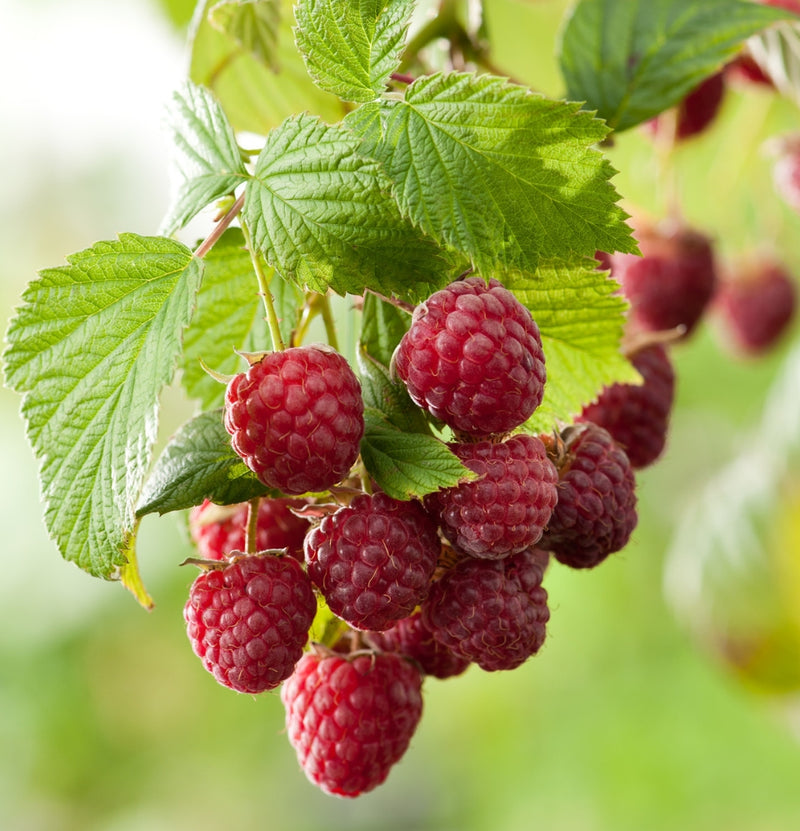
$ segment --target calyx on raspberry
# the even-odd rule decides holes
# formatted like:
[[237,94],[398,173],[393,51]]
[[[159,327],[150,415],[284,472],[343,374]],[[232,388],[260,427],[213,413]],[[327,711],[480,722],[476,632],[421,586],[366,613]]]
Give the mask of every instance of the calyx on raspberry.
[[310,580],[296,559],[289,557],[235,555],[228,565],[203,571],[192,584],[184,612],[188,636],[195,652],[220,684],[243,693],[258,693],[275,688],[291,674],[302,653],[317,606]]
[[291,495],[327,490],[347,476],[359,453],[359,443],[364,431],[363,408],[360,384],[345,358],[327,345],[291,347],[283,351],[267,353],[252,365],[249,370],[234,377],[227,387],[224,420],[235,450],[264,484]]
[[412,663],[395,654],[387,653],[360,654],[353,657],[311,651],[304,655],[291,676],[281,688],[281,698],[286,710],[286,727],[289,740],[296,752],[300,765],[311,782],[329,794],[353,798],[370,790],[384,782],[391,768],[405,753],[422,714],[421,675]]
[[411,397],[418,405],[455,430],[475,437],[508,432],[523,423],[541,403],[546,375],[540,334],[529,310],[497,280],[472,277],[454,283],[433,294],[415,309],[410,328],[395,351],[394,366],[396,374],[405,384]]

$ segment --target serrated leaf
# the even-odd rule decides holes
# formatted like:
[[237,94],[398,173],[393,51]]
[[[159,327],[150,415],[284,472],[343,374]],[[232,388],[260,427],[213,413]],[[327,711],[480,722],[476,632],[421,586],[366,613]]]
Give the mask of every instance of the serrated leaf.
[[618,196],[609,181],[615,171],[594,145],[603,140],[608,127],[573,104],[548,99],[496,76],[450,73],[421,77],[407,88],[404,100],[385,100],[360,107],[345,122],[364,138],[364,151],[380,160],[393,183],[398,204],[414,223],[442,243],[469,255],[479,269],[492,273],[520,270],[534,271],[541,259],[591,256],[597,250],[636,250],[624,212],[616,204]]
[[406,432],[424,434],[430,432],[426,419],[421,409],[414,404],[403,384],[392,379],[388,368],[374,358],[361,345],[357,355],[364,405],[379,411],[390,424]]
[[222,408],[200,414],[182,426],[163,450],[144,487],[136,511],[138,517],[155,512],[162,514],[195,506],[208,499],[218,504],[236,504],[260,496],[276,496],[275,492],[263,485],[232,448],[229,435],[224,428]]
[[679,102],[688,92],[734,57],[745,39],[772,23],[792,16],[788,12],[746,0],[704,0],[700,3],[681,0],[581,0],[574,8],[563,32],[560,50],[560,63],[570,99],[584,102],[618,132],[640,124]]
[[504,283],[531,312],[539,327],[545,356],[547,377],[544,400],[524,427],[533,432],[550,432],[557,422],[571,422],[585,404],[594,399],[602,387],[614,382],[639,383],[639,377],[620,349],[627,303],[617,292],[620,287],[602,271],[595,270],[594,261],[552,262],[542,265],[535,275],[515,275]]
[[800,23],[786,22],[770,28],[748,40],[748,48],[753,58],[762,70],[767,74],[781,94],[792,100],[795,104],[800,105]]
[[368,472],[382,490],[393,498],[404,500],[423,496],[445,487],[453,487],[463,481],[474,479],[474,475],[443,442],[430,435],[406,432],[392,425],[377,410],[365,408],[365,430],[361,445],[362,460]]
[[243,215],[256,247],[281,274],[303,289],[361,294],[367,287],[387,296],[400,291],[404,297],[419,299],[448,283],[458,269],[437,246],[402,218],[378,163],[359,154],[359,141],[343,127],[326,125],[312,116],[300,115],[288,120],[270,133],[257,161],[253,177],[247,186]]
[[62,555],[97,577],[115,578],[125,566],[135,529],[134,507],[138,499],[156,437],[159,390],[172,379],[184,328],[190,320],[203,266],[184,245],[168,239],[125,234],[115,241],[100,242],[67,258],[67,266],[44,270],[23,294],[24,304],[10,324],[5,358],[8,384],[24,395],[22,409],[33,450],[39,461],[46,525]]
[[233,131],[220,105],[207,90],[187,82],[174,94],[168,113],[168,126],[171,136],[173,167],[177,180],[177,185],[171,205],[162,224],[162,233],[170,235],[183,226],[201,210],[215,200],[233,191],[247,176]]
[[310,75],[321,88],[347,101],[361,103],[375,100],[384,90],[389,77],[399,64],[405,36],[414,7],[414,0],[354,0],[344,3],[339,0],[300,0],[295,11],[298,26],[295,33],[297,44],[304,57]]
[[340,120],[347,110],[339,98],[320,90],[309,77],[302,58],[295,46],[292,29],[293,21],[293,0],[281,0],[281,18],[274,61],[276,72],[272,70],[235,39],[215,29],[206,16],[216,0],[198,3],[191,30],[191,55],[190,80],[212,90],[222,106],[235,130],[265,135],[296,111],[309,111],[332,123]]
[[232,39],[262,62],[274,72],[278,70],[277,47],[280,34],[281,10],[281,0],[222,0],[213,5],[208,13],[208,19],[212,26]]

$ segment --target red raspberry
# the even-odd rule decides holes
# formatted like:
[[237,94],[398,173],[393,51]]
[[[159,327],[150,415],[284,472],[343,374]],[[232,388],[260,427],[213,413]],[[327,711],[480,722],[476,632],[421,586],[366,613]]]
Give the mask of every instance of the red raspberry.
[[743,51],[732,60],[724,69],[726,80],[736,84],[751,85],[774,88],[773,79],[766,73],[749,52]]
[[229,383],[226,394],[225,427],[232,436],[232,446],[264,484],[290,494],[327,490],[347,476],[357,457],[364,426],[362,401],[359,382],[345,359],[331,348],[324,346],[304,346],[266,354],[247,371],[236,376]]
[[498,280],[491,279],[488,284],[481,278],[473,277],[455,283],[433,294],[414,310],[411,327],[399,344],[394,360],[396,374],[405,383],[411,397],[417,404],[455,430],[474,436],[485,436],[509,431],[523,423],[541,403],[546,374],[539,330],[530,313]]
[[470,662],[454,653],[434,638],[431,632],[422,619],[421,612],[416,612],[410,617],[400,620],[391,628],[383,632],[372,632],[369,637],[371,643],[380,650],[388,652],[395,652],[413,660],[420,666],[425,674],[444,679],[462,674],[468,667]]
[[323,656],[310,651],[302,657],[292,675],[282,687],[281,698],[286,709],[286,727],[290,743],[295,748],[299,762],[309,780],[327,793],[344,797],[355,797],[380,785],[386,778],[391,768],[405,753],[422,714],[421,675],[411,663],[395,654],[385,653],[348,658],[338,655]]
[[[211,560],[224,560],[229,552],[245,550],[248,503],[220,506],[206,499],[202,504],[192,509],[189,515],[189,525],[190,533],[202,557]],[[290,499],[272,499],[262,498],[259,503],[257,525],[257,550],[284,549],[292,556],[303,561],[303,542],[310,525],[309,521],[292,512],[292,508],[299,508],[307,504],[304,500]]]
[[441,545],[435,524],[418,502],[395,500],[382,492],[374,495],[360,494],[347,506],[326,517],[306,538],[305,550],[309,576],[324,596],[332,612],[357,629],[378,631],[390,627],[395,621],[408,616],[425,597],[436,566]]
[[562,435],[564,444],[559,469],[558,501],[540,546],[552,552],[561,563],[576,568],[591,568],[625,546],[637,524],[635,480],[629,459],[607,431],[590,422],[566,428]]
[[423,620],[437,640],[456,654],[477,664],[486,671],[514,669],[537,652],[544,642],[549,614],[546,590],[540,585],[549,557],[546,552],[531,549],[497,561],[466,558],[460,561],[433,584],[428,598],[422,606]]
[[[704,80],[688,93],[678,105],[674,125],[674,137],[678,140],[684,140],[704,132],[710,125],[717,115],[721,106],[725,90],[724,72],[719,72]],[[659,116],[647,123],[648,129],[653,133],[658,133],[665,128],[667,121],[663,116]]]
[[794,319],[797,303],[797,288],[795,282],[783,266],[775,262],[761,260],[743,263],[721,284],[715,299],[714,311],[733,350],[745,356],[757,356],[765,353],[777,344]]
[[716,281],[716,270],[711,240],[704,235],[675,222],[667,222],[656,226],[645,226],[638,230],[637,237],[642,255],[616,253],[612,257],[612,277],[619,282],[631,306],[630,321],[635,330],[650,332],[668,330],[682,325],[685,330],[684,337],[688,336],[699,322],[714,292]]
[[188,635],[195,652],[220,684],[243,693],[258,693],[275,688],[292,673],[294,666],[301,656],[317,606],[310,581],[297,560],[287,557],[241,555],[223,568],[215,568],[201,573],[193,583],[184,611]]
[[645,468],[657,460],[663,452],[666,442],[671,411],[674,398],[675,378],[674,371],[666,349],[660,345],[652,345],[638,351],[632,358],[632,362],[643,378],[643,384],[615,384],[605,387],[595,402],[585,407],[576,421],[581,422],[592,422],[606,429],[617,443],[624,449],[634,469]]
[[468,468],[478,474],[478,478],[425,496],[425,506],[436,517],[443,534],[458,552],[477,557],[496,559],[525,550],[539,540],[556,503],[558,474],[555,467],[548,457],[545,446],[538,437],[520,433],[500,443],[489,442],[450,444],[451,449]]

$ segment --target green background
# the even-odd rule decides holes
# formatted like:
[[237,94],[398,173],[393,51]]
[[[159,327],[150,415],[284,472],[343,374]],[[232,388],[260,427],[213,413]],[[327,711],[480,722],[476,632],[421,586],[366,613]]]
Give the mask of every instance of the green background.
[[[668,453],[658,466],[640,475],[640,525],[629,547],[592,573],[571,572],[554,564],[545,579],[553,611],[546,644],[539,655],[512,673],[486,674],[474,667],[457,679],[425,682],[425,715],[408,753],[381,788],[353,802],[328,798],[306,783],[284,734],[279,696],[243,697],[217,686],[188,648],[181,615],[192,572],[177,565],[192,552],[176,516],[144,519],[139,548],[143,576],[158,605],[149,615],[119,586],[95,581],[61,560],[43,530],[33,458],[24,436],[17,395],[0,389],[0,525],[4,530],[0,611],[0,827],[14,831],[203,831],[217,828],[298,831],[321,829],[628,831],[672,830],[781,831],[800,827],[800,701],[767,695],[742,680],[691,634],[664,595],[664,565],[674,527],[708,477],[742,450],[761,417],[763,399],[792,343],[760,362],[740,362],[727,355],[710,323],[674,353],[680,389]],[[7,85],[0,128],[3,198],[0,208],[0,297],[6,318],[37,269],[61,263],[66,254],[123,231],[155,233],[168,200],[166,142],[160,135],[160,108],[185,73],[184,39],[153,2],[1,0],[0,69]],[[708,134],[680,149],[674,160],[680,204],[687,219],[715,237],[721,257],[734,257],[750,245],[770,245],[800,274],[800,218],[781,205],[770,182],[770,161],[761,148],[766,136],[800,127],[798,108],[761,90],[729,90],[721,117]],[[553,45],[565,5],[561,0],[487,0],[489,22],[501,70],[551,95],[562,94]],[[634,130],[608,151],[620,174],[615,181],[628,206],[663,214],[664,196],[650,141]],[[192,410],[176,390],[164,395],[162,443]]]

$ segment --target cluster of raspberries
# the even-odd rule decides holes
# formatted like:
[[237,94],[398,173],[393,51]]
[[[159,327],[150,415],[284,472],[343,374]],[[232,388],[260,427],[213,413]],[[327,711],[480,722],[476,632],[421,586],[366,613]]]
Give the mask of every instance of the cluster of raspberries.
[[[438,291],[415,309],[410,328],[396,349],[392,370],[416,404],[453,432],[450,448],[472,475],[459,484],[408,502],[354,488],[351,470],[357,461],[364,424],[360,383],[343,357],[327,346],[301,346],[263,355],[227,385],[225,423],[236,451],[262,482],[284,495],[243,506],[222,507],[207,502],[191,511],[190,528],[204,561],[185,608],[186,628],[195,651],[220,684],[251,695],[281,687],[288,737],[308,778],[328,793],[352,798],[379,785],[406,750],[422,713],[422,677],[448,678],[464,672],[471,663],[487,671],[515,669],[541,648],[550,614],[542,581],[551,558],[576,569],[592,568],[626,545],[637,521],[634,469],[651,463],[663,449],[672,394],[672,371],[664,348],[652,346],[633,357],[645,383],[610,387],[571,425],[552,435],[533,435],[523,426],[542,401],[546,375],[541,336],[530,312],[498,281],[469,277]],[[331,644],[307,643],[320,597],[341,623]]]

